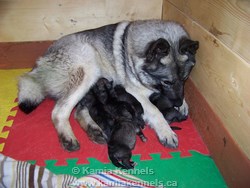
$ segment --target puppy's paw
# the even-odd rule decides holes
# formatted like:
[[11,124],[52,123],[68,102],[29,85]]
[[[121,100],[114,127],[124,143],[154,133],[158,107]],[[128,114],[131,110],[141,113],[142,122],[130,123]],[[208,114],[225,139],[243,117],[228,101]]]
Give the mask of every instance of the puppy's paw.
[[147,137],[142,137],[141,140],[143,142],[147,142],[148,138],[147,140]]
[[165,132],[165,135],[159,135],[159,139],[162,144],[166,147],[174,149],[178,147],[178,138],[176,134],[171,130],[171,133],[169,130],[166,134]]
[[105,144],[107,143],[107,139],[108,139],[106,134],[102,131],[102,129],[89,126],[87,130],[87,133],[90,140],[99,144]]
[[138,164],[132,161],[123,161],[122,163],[122,167],[120,168],[125,169],[132,169]]
[[135,167],[137,164],[136,162],[132,161],[130,161],[131,166]]
[[68,138],[62,135],[60,135],[59,138],[62,145],[65,150],[70,152],[79,150],[80,149],[80,145],[76,139]]
[[143,136],[145,135],[141,135],[139,136],[142,142],[147,142],[147,137]]

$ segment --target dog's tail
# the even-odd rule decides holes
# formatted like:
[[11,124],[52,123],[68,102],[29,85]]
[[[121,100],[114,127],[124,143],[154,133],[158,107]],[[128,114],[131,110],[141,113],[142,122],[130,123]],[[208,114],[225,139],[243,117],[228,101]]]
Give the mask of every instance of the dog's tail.
[[18,100],[19,107],[23,112],[27,113],[27,114],[31,112],[42,102],[45,97],[41,84],[38,82],[37,82],[36,78],[31,75],[31,73],[28,73],[20,77],[18,87],[19,87]]

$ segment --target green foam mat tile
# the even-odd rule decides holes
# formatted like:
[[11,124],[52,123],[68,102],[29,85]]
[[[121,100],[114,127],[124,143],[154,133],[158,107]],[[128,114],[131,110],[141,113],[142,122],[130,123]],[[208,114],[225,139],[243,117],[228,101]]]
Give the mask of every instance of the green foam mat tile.
[[[141,179],[148,181],[149,185],[159,187],[161,186],[166,187],[201,188],[216,188],[220,188],[227,187],[223,178],[217,168],[214,162],[210,156],[203,155],[195,151],[189,151],[193,155],[189,157],[181,157],[179,152],[170,152],[173,158],[167,159],[161,159],[161,154],[151,154],[152,160],[140,160],[140,155],[134,155],[132,158],[133,161],[137,162],[138,165],[132,170],[124,170],[124,171]],[[111,170],[118,170],[113,164],[109,163],[103,163],[93,158],[88,158],[89,164],[81,165],[77,163],[77,159],[67,159],[68,166],[55,166],[57,160],[46,160],[46,168],[47,168],[56,174],[69,174],[79,178],[86,175],[101,172],[107,172]]]

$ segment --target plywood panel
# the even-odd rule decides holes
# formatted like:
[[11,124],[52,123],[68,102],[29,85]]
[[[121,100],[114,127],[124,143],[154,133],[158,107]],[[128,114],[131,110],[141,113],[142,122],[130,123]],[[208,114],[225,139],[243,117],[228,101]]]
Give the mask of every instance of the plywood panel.
[[172,19],[181,22],[189,32],[192,38],[200,41],[200,48],[197,55],[197,64],[192,73],[191,77],[196,86],[211,106],[222,121],[226,128],[233,137],[236,142],[241,148],[250,160],[250,138],[249,134],[250,130],[250,78],[250,65],[222,43],[218,40],[208,31],[192,20],[167,1],[164,1],[165,5],[164,6],[163,17],[166,19]]
[[145,19],[156,18],[160,19],[162,14],[162,0],[82,0],[76,0],[72,1],[68,0],[38,0],[34,1],[30,0],[18,0],[14,1],[0,1],[0,42],[32,41],[54,40],[65,34],[101,26],[106,24],[113,23],[123,20]]
[[41,42],[18,42],[0,43],[0,69],[15,69],[22,68],[20,69],[26,68],[30,68],[34,66],[37,59],[41,56],[52,43],[52,41],[45,41]]
[[212,157],[215,161],[217,166],[222,174],[224,178],[227,183],[228,187],[249,187],[250,183],[250,177],[249,179],[250,169],[250,161],[247,157],[239,147],[238,145],[226,129],[224,125],[204,98],[199,91],[195,86],[191,80],[188,80],[185,86],[185,97],[189,105],[189,113],[195,125],[202,137],[210,151]]
[[249,35],[250,31],[250,1],[246,0],[191,0],[168,0],[172,4],[202,26],[208,30],[216,37],[224,43],[231,49],[244,59],[250,64],[250,39]]

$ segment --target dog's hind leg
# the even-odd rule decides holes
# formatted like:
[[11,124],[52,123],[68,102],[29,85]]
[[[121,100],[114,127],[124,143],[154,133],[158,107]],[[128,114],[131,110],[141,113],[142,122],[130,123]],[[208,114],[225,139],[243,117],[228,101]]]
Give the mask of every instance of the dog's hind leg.
[[[80,149],[79,144],[72,130],[69,122],[69,118],[71,113],[74,108],[85,95],[89,90],[95,83],[101,75],[101,72],[99,66],[100,60],[96,53],[95,49],[92,46],[79,44],[79,46],[75,46],[70,49],[61,55],[57,60],[55,66],[58,66],[57,72],[53,73],[52,71],[51,76],[54,77],[53,81],[56,82],[55,88],[61,88],[57,89],[60,97],[58,99],[54,108],[52,112],[52,120],[59,137],[61,143],[65,150],[70,151],[74,151]],[[59,77],[63,80],[58,85],[57,77]],[[59,75],[56,77],[53,75],[55,74]],[[62,93],[60,92],[65,91]]]
[[[70,103],[68,99],[66,100],[68,101],[61,100],[57,101],[57,102],[52,112],[52,120],[54,124],[56,130],[58,134],[60,142],[65,150],[70,151],[75,151],[80,149],[80,146],[71,128],[69,121],[69,117],[73,109],[77,99],[73,100],[71,98]],[[69,97],[73,97],[72,95]]]
[[75,114],[75,119],[78,121],[80,125],[84,130],[87,134],[90,139],[95,142],[101,144],[106,144],[107,140],[108,139],[106,134],[103,131],[93,120],[89,114],[89,112],[87,108],[80,106],[78,107],[77,108]]
[[88,91],[91,86],[95,83],[98,77],[96,78],[95,76],[91,76],[92,72],[88,70],[88,74],[87,72],[86,74],[83,67],[79,67],[76,69],[71,74],[70,79],[70,83],[68,83],[68,87],[73,87],[68,89],[68,93],[57,101],[55,106],[52,112],[52,119],[55,127],[58,133],[61,143],[65,150],[70,151],[74,151],[80,149],[79,144],[71,128],[69,121],[69,117],[73,109],[82,98]]

